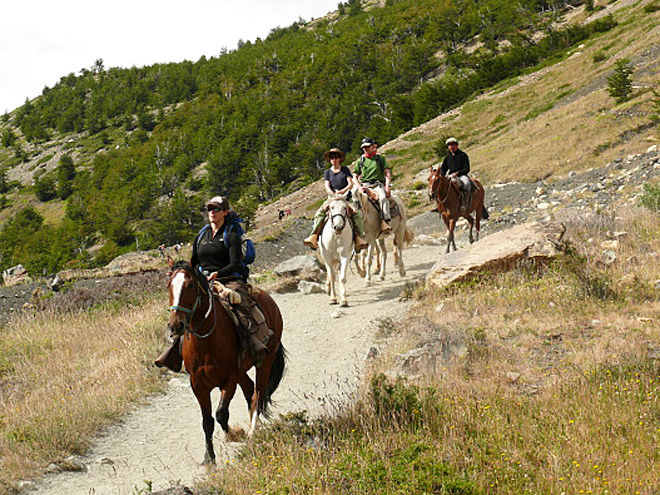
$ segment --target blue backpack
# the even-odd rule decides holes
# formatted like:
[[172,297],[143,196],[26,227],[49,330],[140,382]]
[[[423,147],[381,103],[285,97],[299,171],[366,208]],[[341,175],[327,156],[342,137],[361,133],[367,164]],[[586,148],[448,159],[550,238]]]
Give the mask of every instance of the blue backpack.
[[[241,240],[241,250],[242,254],[240,264],[239,272],[233,274],[233,275],[246,280],[249,275],[249,265],[255,261],[256,255],[255,247],[253,241],[245,236],[245,232],[241,225],[243,221],[238,216],[232,215],[232,217],[227,217],[228,223],[225,228],[225,234],[232,232],[236,232]],[[205,224],[199,232],[198,237],[198,245],[202,236],[209,227],[209,224]],[[223,237],[225,245],[228,249],[228,236],[224,235]]]

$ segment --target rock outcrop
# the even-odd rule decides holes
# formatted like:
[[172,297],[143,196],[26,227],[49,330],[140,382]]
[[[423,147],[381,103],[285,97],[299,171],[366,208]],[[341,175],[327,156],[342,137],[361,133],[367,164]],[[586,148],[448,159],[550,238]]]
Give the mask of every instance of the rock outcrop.
[[453,283],[469,279],[483,270],[493,270],[498,271],[508,269],[517,262],[524,259],[537,260],[547,259],[557,256],[560,251],[560,244],[566,229],[562,223],[554,222],[533,222],[516,226],[483,238],[466,249],[460,250],[444,255],[433,267],[426,278],[427,285],[443,288]]

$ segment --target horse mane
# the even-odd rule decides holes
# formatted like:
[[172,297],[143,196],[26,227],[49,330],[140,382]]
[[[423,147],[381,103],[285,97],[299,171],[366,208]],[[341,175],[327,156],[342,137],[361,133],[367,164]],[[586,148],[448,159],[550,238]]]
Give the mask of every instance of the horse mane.
[[181,269],[189,273],[194,277],[195,277],[202,287],[204,291],[208,292],[209,288],[209,283],[207,277],[203,275],[201,271],[192,267],[189,262],[183,260],[178,261],[172,266],[171,271],[173,272],[179,269]]

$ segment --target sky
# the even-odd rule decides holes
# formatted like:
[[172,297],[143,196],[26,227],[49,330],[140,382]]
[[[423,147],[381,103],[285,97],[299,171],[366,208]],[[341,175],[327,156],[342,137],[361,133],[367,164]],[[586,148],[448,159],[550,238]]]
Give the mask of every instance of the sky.
[[105,68],[116,67],[148,66],[157,63],[196,61],[202,56],[218,56],[222,48],[235,49],[239,40],[248,41],[266,37],[273,28],[289,26],[301,18],[307,21],[321,17],[337,9],[338,0],[116,0],[105,3],[87,0],[13,0],[2,5],[0,20],[0,114],[13,111],[28,100],[40,96],[45,86],[52,87],[63,77],[71,73],[78,75],[83,68],[90,69],[96,60],[102,59]]

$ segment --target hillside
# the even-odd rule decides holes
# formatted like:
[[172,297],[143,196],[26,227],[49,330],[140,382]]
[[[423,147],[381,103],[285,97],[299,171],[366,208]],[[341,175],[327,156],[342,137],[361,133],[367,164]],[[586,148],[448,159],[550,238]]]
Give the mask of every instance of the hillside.
[[[188,240],[203,221],[198,211],[205,197],[219,193],[228,194],[241,214],[250,221],[258,204],[266,204],[317,179],[323,168],[322,153],[330,146],[339,146],[353,155],[362,136],[373,135],[383,143],[500,84],[511,85],[515,77],[566,58],[566,52],[582,43],[593,44],[616,28],[619,33],[639,24],[615,26],[618,21],[606,15],[590,23],[575,5],[562,11],[542,0],[526,0],[515,5],[499,0],[460,3],[403,0],[376,4],[351,2],[332,14],[309,25],[297,23],[214,59],[139,68],[106,68],[100,63],[78,75],[70,74],[38,98],[1,119],[0,163],[6,171],[0,188],[4,234],[0,232],[1,268],[21,262],[32,272],[51,272],[67,268],[101,266],[122,253]],[[571,90],[564,87],[542,101],[532,115],[515,108],[497,115],[469,107],[463,109],[480,114],[481,128],[447,129],[466,138],[465,145],[483,141],[496,128],[502,140],[523,120],[534,120]],[[432,159],[431,146],[421,146],[410,133],[406,146],[392,153],[401,170],[415,171]],[[604,53],[596,70],[606,73],[617,55],[615,47]],[[498,149],[476,154],[480,171],[490,168],[486,158]],[[595,14],[616,10],[617,4],[593,6]],[[656,17],[652,10],[644,19],[644,28],[653,27]],[[20,244],[15,237],[17,230],[23,234]]]
[[[351,308],[341,313],[328,306],[324,295],[276,294],[285,312],[292,372],[281,392],[283,415],[242,448],[239,462],[233,462],[236,444],[222,444],[227,467],[212,473],[198,493],[324,493],[333,494],[428,493],[495,494],[546,493],[654,493],[660,485],[658,466],[660,347],[657,324],[660,319],[660,222],[657,211],[639,207],[646,186],[654,185],[660,198],[658,140],[658,50],[660,6],[657,0],[598,2],[591,17],[581,5],[564,18],[575,24],[612,13],[614,25],[556,52],[550,59],[474,94],[472,98],[392,136],[382,147],[395,172],[395,192],[404,198],[418,241],[406,254],[411,277],[400,280],[390,268],[386,282],[365,290],[355,274],[349,274]],[[197,405],[182,381],[158,373],[149,363],[162,344],[165,309],[160,272],[101,280],[100,275],[59,294],[32,294],[19,288],[0,291],[0,308],[13,312],[28,298],[42,304],[0,331],[0,493],[16,493],[17,480],[26,480],[47,466],[88,466],[89,471],[49,476],[41,490],[86,493],[108,484],[130,493],[195,480],[201,435]],[[544,264],[520,263],[504,273],[485,269],[474,279],[437,291],[419,282],[444,250],[444,232],[426,197],[427,167],[438,162],[446,136],[456,135],[470,156],[475,175],[485,182],[491,219],[483,224],[482,236],[531,220],[556,220],[567,226],[562,255]],[[258,241],[260,283],[267,287],[274,277],[267,271],[278,261],[306,251],[300,241],[323,194],[321,184],[311,178],[294,180],[254,212],[252,236]],[[76,244],[78,251],[97,256],[77,266],[115,259],[107,268],[126,273],[162,265],[156,252],[118,244],[102,252],[102,235],[96,232],[93,245]],[[6,194],[14,206],[30,203],[46,218],[50,229],[65,219],[64,206],[74,202],[83,221],[87,202],[34,200],[33,190],[15,187]],[[618,60],[627,58],[634,67],[632,97],[618,104],[609,94],[607,79]],[[101,182],[120,181],[110,159],[84,165]],[[130,405],[163,388],[169,391],[126,417]],[[126,420],[109,430],[90,452],[90,435],[119,418]],[[430,366],[416,375],[400,363],[415,359]],[[137,176],[122,184],[121,195],[136,196]],[[277,209],[291,209],[291,215],[278,222]],[[197,218],[175,219],[191,230]],[[459,249],[466,247],[466,232],[458,230]],[[10,227],[19,232],[21,224],[6,222],[0,234]],[[98,141],[97,155],[113,154]],[[24,220],[33,227],[39,218],[25,214]],[[204,161],[193,170],[205,177]],[[193,203],[208,194],[201,186]],[[182,486],[167,490],[168,494],[183,493]],[[242,396],[233,402],[243,412]]]

